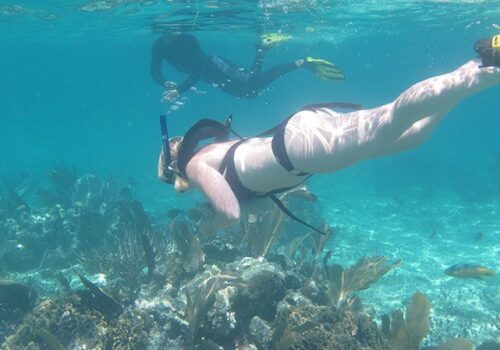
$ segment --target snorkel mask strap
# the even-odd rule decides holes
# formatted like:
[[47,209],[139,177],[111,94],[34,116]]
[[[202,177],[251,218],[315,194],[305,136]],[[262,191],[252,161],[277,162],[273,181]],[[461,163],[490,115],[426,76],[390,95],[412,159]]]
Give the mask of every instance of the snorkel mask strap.
[[160,115],[160,122],[162,138],[162,145],[163,153],[165,158],[165,162],[163,166],[164,168],[164,172],[166,172],[170,171],[169,166],[170,168],[171,161],[172,159],[170,151],[169,138],[167,125],[166,120],[166,116],[164,115]]

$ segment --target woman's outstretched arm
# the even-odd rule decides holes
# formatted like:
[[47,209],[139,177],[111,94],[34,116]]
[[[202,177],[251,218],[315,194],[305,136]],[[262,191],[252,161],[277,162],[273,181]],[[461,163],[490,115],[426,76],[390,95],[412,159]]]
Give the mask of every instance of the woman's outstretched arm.
[[195,162],[191,161],[185,169],[191,185],[199,188],[211,204],[215,211],[215,216],[204,219],[200,226],[200,230],[206,234],[214,233],[217,229],[229,226],[237,222],[240,218],[240,206],[238,201],[232,190],[222,174],[212,167],[203,162],[199,161]]

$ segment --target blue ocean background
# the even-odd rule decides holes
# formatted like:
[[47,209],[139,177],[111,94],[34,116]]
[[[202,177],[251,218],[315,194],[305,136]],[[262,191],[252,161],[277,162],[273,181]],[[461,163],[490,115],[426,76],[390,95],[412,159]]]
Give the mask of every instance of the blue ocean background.
[[[200,118],[224,119],[232,113],[234,129],[247,137],[266,130],[306,104],[339,101],[359,103],[368,108],[387,103],[412,84],[429,77],[449,72],[475,57],[473,41],[500,32],[500,1],[435,1],[299,2],[293,1],[221,2],[214,8],[202,1],[179,2],[103,1],[3,1],[0,5],[0,32],[2,39],[0,54],[0,175],[7,179],[24,177],[40,182],[54,162],[77,167],[81,173],[93,173],[103,178],[118,178],[122,184],[130,184],[147,211],[159,216],[173,208],[187,208],[202,198],[196,193],[179,194],[157,180],[156,166],[160,147],[159,115],[169,111],[169,106],[160,103],[163,90],[150,77],[151,44],[159,37],[158,28],[182,28],[197,36],[205,52],[221,54],[243,68],[251,65],[260,32],[277,31],[291,35],[292,39],[267,53],[264,68],[308,56],[324,58],[333,61],[345,72],[346,80],[339,82],[322,81],[306,70],[297,70],[277,80],[257,98],[250,100],[235,98],[203,83],[196,85],[204,94],[187,93],[188,102],[167,116],[171,135],[181,135]],[[456,320],[446,335],[471,336],[475,342],[499,334],[500,288],[498,276],[486,281],[453,279],[443,274],[444,269],[455,263],[470,262],[497,268],[500,255],[500,142],[499,134],[500,90],[497,86],[465,100],[450,112],[426,143],[414,150],[390,157],[367,161],[333,174],[314,176],[309,182],[309,189],[318,196],[322,216],[341,229],[333,256],[344,264],[351,264],[364,255],[383,255],[403,259],[403,266],[364,296],[378,310],[389,310],[401,305],[416,289],[427,293],[432,301],[437,318]],[[168,80],[182,82],[185,76],[164,64],[164,73]],[[109,2],[109,8],[89,11],[86,6]],[[484,232],[485,239],[476,243],[473,238],[477,232]],[[238,13],[239,6],[249,11]]]

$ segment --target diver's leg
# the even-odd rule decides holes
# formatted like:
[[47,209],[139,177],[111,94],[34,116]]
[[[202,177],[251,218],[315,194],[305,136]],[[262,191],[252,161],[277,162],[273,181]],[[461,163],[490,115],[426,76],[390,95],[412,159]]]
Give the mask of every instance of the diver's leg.
[[[426,80],[415,85],[404,92],[392,103],[373,109],[344,114],[336,113],[328,109],[321,109],[317,111],[301,111],[289,120],[285,133],[285,141],[287,152],[291,162],[296,168],[306,172],[332,172],[362,160],[374,157],[389,149],[408,130],[417,125],[408,135],[408,140],[419,135],[417,131],[431,130],[423,127],[419,130],[417,122],[431,116],[438,116],[436,122],[464,98],[486,88],[500,83],[500,68],[496,67],[479,68],[479,62],[470,62],[453,72]],[[424,121],[420,126],[426,126]]]
[[268,50],[260,45],[256,45],[256,49],[255,56],[253,63],[250,69],[249,73],[253,75],[258,75],[261,73],[264,60],[264,56],[267,51]]
[[427,117],[416,122],[399,137],[394,142],[372,156],[373,158],[391,155],[403,152],[409,150],[418,146],[425,142],[430,136],[440,121],[442,121],[447,113],[440,114]]
[[291,62],[289,63],[281,64],[273,67],[257,75],[253,75],[249,82],[254,90],[261,90],[270,84],[270,83],[286,74],[295,70],[300,66],[295,62]]
[[396,123],[405,124],[408,120],[411,124],[427,116],[438,114],[451,109],[463,99],[489,87],[500,83],[500,68],[496,67],[490,67],[480,68],[481,63],[478,61],[470,61],[456,70],[450,73],[428,79],[414,85],[400,95],[394,103],[394,111],[392,115],[392,121]]

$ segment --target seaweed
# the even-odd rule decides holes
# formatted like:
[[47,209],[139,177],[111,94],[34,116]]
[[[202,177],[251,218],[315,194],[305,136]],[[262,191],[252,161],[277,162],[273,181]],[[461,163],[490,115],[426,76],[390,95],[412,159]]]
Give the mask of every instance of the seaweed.
[[74,271],[78,276],[83,285],[92,293],[95,299],[96,305],[101,312],[106,315],[111,316],[117,314],[121,312],[124,307],[113,298],[105,292],[98,286],[90,281],[86,277],[74,270]]
[[11,183],[4,178],[4,182],[5,196],[3,202],[4,211],[7,217],[11,216],[12,217],[17,217],[20,212],[30,211],[31,210],[27,202],[23,199],[21,195]]
[[235,286],[241,284],[241,279],[237,276],[229,274],[225,274],[219,273],[220,274],[208,276],[197,286],[192,295],[186,290],[185,294],[187,299],[186,320],[188,321],[190,328],[190,341],[192,345],[195,342],[200,326],[210,307],[215,302],[215,294],[220,290],[230,286]]
[[275,343],[275,350],[288,350],[293,348],[296,343],[300,340],[300,335],[303,333],[313,329],[319,326],[314,322],[308,320],[301,324],[293,327],[288,327],[288,319],[285,328],[281,327],[273,336]]
[[400,264],[399,260],[392,263],[387,263],[387,257],[379,256],[381,257],[363,257],[354,265],[346,269],[339,265],[326,266],[326,271],[328,278],[328,295],[331,303],[338,307],[349,306],[356,306],[360,301],[352,295],[356,292],[367,289],[389,271]]
[[184,221],[175,221],[173,225],[172,236],[173,240],[181,255],[181,259],[183,268],[187,273],[191,273],[196,272],[200,268],[201,268],[205,260],[205,254],[201,248],[200,242],[197,236],[193,234]]
[[73,203],[75,195],[75,187],[78,177],[78,173],[76,168],[67,166],[61,163],[54,163],[47,175],[52,190],[40,189],[37,194],[42,203],[46,206],[51,206],[58,204],[68,207],[70,207]]
[[388,341],[390,350],[417,350],[421,342],[426,336],[430,327],[430,303],[424,294],[417,292],[412,297],[406,311],[406,317],[400,309],[394,310],[391,317],[384,315],[382,319],[382,330]]
[[131,200],[127,201],[120,201],[118,206],[119,212],[119,216],[122,222],[139,232],[146,232],[152,230],[152,226],[149,218],[142,205],[139,201],[135,200]]
[[284,222],[285,214],[277,207],[262,215],[253,215],[249,216],[249,220],[244,221],[244,229],[245,237],[249,247],[251,255],[254,257],[265,257],[268,253],[280,234],[280,229]]
[[61,271],[58,271],[54,273],[54,278],[58,281],[62,288],[66,293],[71,293],[72,291],[71,285],[70,282],[64,275]]
[[51,350],[64,350],[65,348],[60,342],[54,334],[53,334],[49,331],[45,329],[39,329],[35,331],[35,334],[43,340],[46,344],[48,349]]
[[[78,259],[85,269],[93,273],[104,273],[114,279],[118,279],[125,282],[124,287],[131,289],[129,296],[132,297],[137,290],[140,284],[142,270],[152,262],[147,260],[145,256],[144,249],[141,239],[142,235],[146,235],[151,243],[151,248],[154,246],[153,252],[155,264],[157,259],[161,260],[163,255],[156,252],[161,252],[164,248],[166,243],[163,237],[155,232],[144,232],[140,233],[132,229],[126,229],[121,232],[118,232],[107,239],[101,244],[94,246],[88,243],[80,253]],[[152,260],[152,257],[147,258]]]
[[299,250],[299,248],[303,243],[308,236],[307,235],[305,236],[300,236],[295,238],[285,245],[283,252],[288,258],[293,260]]

